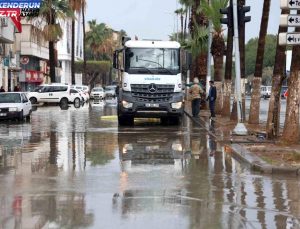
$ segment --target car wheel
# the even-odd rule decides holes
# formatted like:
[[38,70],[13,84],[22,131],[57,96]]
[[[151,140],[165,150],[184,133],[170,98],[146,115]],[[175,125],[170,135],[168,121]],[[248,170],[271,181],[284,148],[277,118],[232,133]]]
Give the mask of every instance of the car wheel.
[[34,97],[32,97],[28,100],[30,100],[31,104],[37,104],[37,99]]
[[18,120],[21,121],[25,120],[24,119],[24,115],[23,110],[22,110],[19,115],[19,116]]
[[68,106],[68,99],[66,98],[62,98],[60,101],[60,105],[63,107]]
[[26,117],[26,121],[30,122],[31,118],[31,113],[32,113],[31,109],[29,113]]
[[79,98],[75,98],[74,100],[74,104],[75,108],[79,108],[81,103],[80,99]]

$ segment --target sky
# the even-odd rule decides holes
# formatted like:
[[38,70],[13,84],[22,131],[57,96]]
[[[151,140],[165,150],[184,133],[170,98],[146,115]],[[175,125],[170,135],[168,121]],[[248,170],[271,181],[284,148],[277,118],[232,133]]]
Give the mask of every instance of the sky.
[[[97,19],[98,23],[103,22],[110,26],[113,30],[125,30],[129,36],[133,37],[136,36],[140,39],[155,39],[168,40],[168,36],[177,30],[177,20],[174,11],[181,6],[174,0],[110,0],[106,1],[102,0],[87,0],[88,5],[87,12],[87,20]],[[251,11],[246,15],[252,16],[252,21],[246,24],[246,41],[259,35],[259,31],[263,2],[262,0],[247,0],[246,5],[251,5]],[[270,13],[268,33],[277,34],[280,15],[280,0],[272,0]],[[178,18],[178,26],[180,29],[180,23]]]

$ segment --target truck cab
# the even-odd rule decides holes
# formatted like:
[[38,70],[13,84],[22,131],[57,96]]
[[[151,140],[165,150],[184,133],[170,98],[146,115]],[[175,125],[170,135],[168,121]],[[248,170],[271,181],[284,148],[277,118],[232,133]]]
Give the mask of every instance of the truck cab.
[[163,121],[179,123],[183,114],[184,101],[182,77],[180,62],[180,43],[171,41],[158,41],[152,40],[142,41],[123,39],[123,48],[114,52],[114,66],[118,71],[119,79],[120,83],[119,87],[118,106],[118,117],[119,125],[130,125],[134,123],[134,117],[140,117],[159,118]]

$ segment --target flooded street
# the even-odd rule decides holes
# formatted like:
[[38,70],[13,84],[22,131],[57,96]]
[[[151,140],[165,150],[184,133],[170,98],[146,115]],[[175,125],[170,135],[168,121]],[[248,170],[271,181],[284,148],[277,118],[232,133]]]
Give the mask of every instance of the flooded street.
[[116,116],[116,105],[114,101],[87,105],[77,109],[71,106],[68,110],[61,110],[58,106],[39,107],[33,112],[31,122],[0,122],[0,228],[148,228],[294,228],[300,228],[300,181],[298,177],[276,176],[267,176],[250,172],[248,168],[225,153],[222,146],[208,132],[214,133],[214,126],[196,126],[186,116],[180,126],[164,126],[155,120],[137,120],[134,127],[119,128]]

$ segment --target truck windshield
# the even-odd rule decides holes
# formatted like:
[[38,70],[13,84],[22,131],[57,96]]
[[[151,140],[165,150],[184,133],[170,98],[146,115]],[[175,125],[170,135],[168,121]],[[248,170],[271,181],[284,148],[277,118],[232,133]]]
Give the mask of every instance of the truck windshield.
[[180,73],[179,49],[152,48],[127,48],[125,51],[125,71],[130,74],[162,74],[171,75],[169,74],[175,75]]

